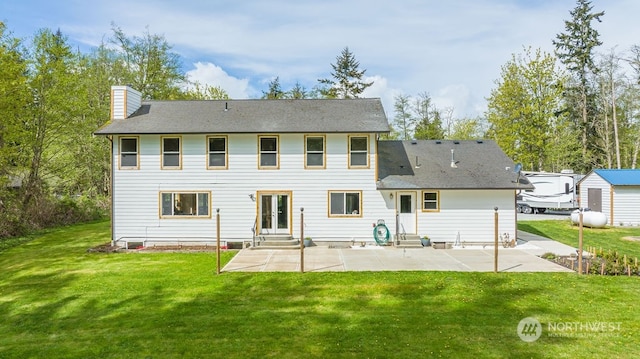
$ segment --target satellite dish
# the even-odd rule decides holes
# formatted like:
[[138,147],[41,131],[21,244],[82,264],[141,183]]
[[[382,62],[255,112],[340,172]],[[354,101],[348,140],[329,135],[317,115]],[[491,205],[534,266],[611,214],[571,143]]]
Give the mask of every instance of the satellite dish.
[[516,164],[514,168],[514,172],[519,174],[521,172],[522,168],[522,164],[521,163],[517,163],[519,164]]
[[522,168],[522,164],[521,163],[517,163],[519,164],[516,164],[513,171],[516,175],[516,180],[511,182],[518,183],[519,185],[520,181],[520,177]]

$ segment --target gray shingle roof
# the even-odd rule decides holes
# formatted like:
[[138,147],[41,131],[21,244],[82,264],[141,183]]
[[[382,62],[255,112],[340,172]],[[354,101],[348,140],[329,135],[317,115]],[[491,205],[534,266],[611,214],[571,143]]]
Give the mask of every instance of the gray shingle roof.
[[[379,180],[377,184],[378,189],[530,189],[534,188],[523,175],[517,182],[517,174],[513,172],[514,164],[493,140],[469,141],[437,140],[422,140],[420,141],[380,141],[378,145],[379,159]],[[451,152],[453,148],[457,168],[451,168],[452,157]]]
[[389,126],[380,99],[299,99],[297,100],[222,100],[200,101],[155,101],[143,102],[142,106],[127,119],[110,121],[94,133],[101,135],[122,134],[167,134],[190,133],[310,133],[389,132]]

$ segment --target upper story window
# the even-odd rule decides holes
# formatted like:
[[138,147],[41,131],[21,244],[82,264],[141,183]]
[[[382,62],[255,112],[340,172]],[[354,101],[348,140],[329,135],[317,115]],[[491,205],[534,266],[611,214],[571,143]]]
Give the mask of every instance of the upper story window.
[[161,137],[162,149],[162,169],[181,169],[181,137]]
[[208,160],[207,169],[228,169],[227,160],[227,136],[207,136],[208,154]]
[[137,137],[121,137],[119,145],[119,167],[122,169],[139,169],[139,150],[138,145],[139,141]]
[[279,169],[279,160],[278,162],[279,154],[279,142],[277,136],[258,136],[259,146],[259,169]]
[[361,209],[361,201],[362,195],[361,191],[329,191],[329,217],[344,216],[352,216],[361,217],[362,210]]
[[348,140],[349,142],[349,168],[369,168],[368,136],[349,136]]
[[209,217],[210,198],[211,194],[210,192],[161,192],[161,217],[186,216]]
[[326,168],[325,161],[325,137],[323,136],[307,135],[309,136],[305,136],[305,168],[323,169]]
[[429,192],[426,191],[422,192],[423,201],[422,207],[423,211],[439,211],[439,192],[437,191],[433,191]]

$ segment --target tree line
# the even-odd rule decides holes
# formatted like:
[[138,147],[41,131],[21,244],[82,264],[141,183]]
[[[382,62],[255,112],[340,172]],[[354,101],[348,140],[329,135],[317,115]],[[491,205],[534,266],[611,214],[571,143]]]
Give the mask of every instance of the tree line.
[[110,86],[114,84],[129,84],[141,91],[144,99],[228,99],[226,92],[222,88],[189,82],[181,68],[180,59],[163,37],[146,32],[141,36],[128,36],[116,25],[112,26],[112,36],[88,54],[75,51],[61,31],[39,30],[30,42],[14,37],[4,23],[0,22],[0,238],[24,234],[34,229],[95,219],[108,214],[110,183],[110,144],[108,139],[91,135],[109,118],[110,104]]
[[[109,38],[86,54],[75,50],[61,31],[39,30],[29,42],[13,36],[4,23],[0,22],[0,238],[24,234],[34,229],[94,219],[108,214],[110,191],[110,139],[91,135],[109,118],[111,84],[128,84],[140,91],[144,99],[166,100],[179,99],[229,99],[224,89],[191,81],[182,69],[180,57],[162,36],[149,33],[148,29],[140,36],[128,36],[114,23]],[[568,168],[584,173],[595,168],[635,168],[640,147],[640,90],[640,45],[622,52],[597,53],[596,49],[602,44],[594,25],[604,17],[604,12],[594,12],[589,0],[578,0],[565,23],[565,30],[552,40],[556,50],[554,54],[526,48],[501,67],[501,75],[487,100],[487,113],[475,118],[453,118],[454,108],[437,108],[427,92],[411,96],[403,94],[396,95],[389,139],[464,139],[493,138],[509,156],[528,170],[558,171]],[[352,52],[346,46],[331,65],[330,77],[318,79],[318,84],[309,90],[298,83],[291,89],[285,91],[276,76],[262,95],[262,99],[357,98],[371,85]]]
[[[152,34],[147,30],[140,36],[128,36],[114,23],[109,38],[88,53],[75,52],[67,38],[59,31],[39,30],[30,42],[14,37],[4,23],[0,22],[0,238],[22,235],[36,229],[97,219],[108,215],[110,195],[110,139],[93,136],[93,132],[105,123],[110,115],[110,86],[116,84],[127,84],[140,91],[144,100],[194,100],[228,99],[228,95],[223,88],[190,81],[182,69],[179,55],[174,52],[163,36]],[[359,63],[346,47],[339,57],[331,79],[318,79],[319,85],[309,92],[300,85],[285,93],[281,90],[277,78],[271,83],[264,99],[293,98],[355,98],[370,84],[362,81],[365,70],[358,70]]]
[[395,97],[393,126],[395,138],[435,139],[440,138],[471,139],[479,137],[494,139],[510,158],[522,164],[524,170],[557,172],[566,169],[571,169],[579,173],[585,173],[598,168],[636,168],[640,146],[640,47],[636,45],[622,51],[611,50],[602,54],[595,51],[602,45],[596,25],[604,19],[605,11],[594,11],[590,0],[577,0],[575,8],[569,11],[570,19],[564,21],[565,29],[552,40],[555,50],[553,54],[527,47],[501,67],[501,77],[495,81],[495,86],[487,100],[487,110],[482,118],[451,119],[452,109],[438,109],[432,103],[428,94],[423,93],[413,97],[401,94]]

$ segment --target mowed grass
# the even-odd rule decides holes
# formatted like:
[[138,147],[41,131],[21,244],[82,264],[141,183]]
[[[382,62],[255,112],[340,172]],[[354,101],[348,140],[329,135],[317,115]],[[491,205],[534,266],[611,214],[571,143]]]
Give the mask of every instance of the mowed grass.
[[[594,228],[583,227],[583,249],[595,248],[599,251],[601,249],[607,251],[617,251],[622,254],[626,254],[630,258],[636,257],[640,259],[640,241],[630,239],[634,237],[640,240],[640,227],[616,227]],[[579,238],[579,226],[573,225],[570,220],[544,220],[540,221],[518,221],[518,229],[550,238],[562,243],[578,248]]]
[[[0,358],[423,358],[427,357],[462,358],[523,358],[640,357],[640,312],[636,309],[640,291],[640,281],[635,277],[580,276],[570,273],[354,272],[316,273],[215,273],[216,253],[88,253],[86,249],[109,241],[109,222],[103,222],[58,229],[0,253]],[[535,317],[542,323],[543,335],[533,343],[522,341],[517,334],[518,323],[525,317]],[[576,331],[568,330],[566,323],[610,323],[615,327],[593,326]],[[223,252],[222,264],[229,261],[235,252]]]

